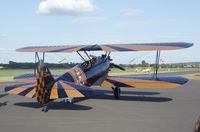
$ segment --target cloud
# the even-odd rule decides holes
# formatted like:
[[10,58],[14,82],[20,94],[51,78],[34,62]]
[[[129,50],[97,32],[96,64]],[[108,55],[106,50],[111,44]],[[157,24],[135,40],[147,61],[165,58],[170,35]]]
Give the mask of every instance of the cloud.
[[136,16],[141,15],[144,11],[143,10],[133,9],[123,9],[119,11],[121,12],[119,13],[122,13],[122,15],[127,16]]
[[95,10],[95,6],[93,5],[91,0],[47,0],[40,2],[40,3],[36,12],[37,14],[42,15],[76,15],[81,14],[87,12],[91,12]]

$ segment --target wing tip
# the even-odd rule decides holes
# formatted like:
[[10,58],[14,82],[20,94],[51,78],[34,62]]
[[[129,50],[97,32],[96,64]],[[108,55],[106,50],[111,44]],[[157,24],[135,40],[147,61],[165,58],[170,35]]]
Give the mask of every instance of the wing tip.
[[195,43],[185,42],[179,42],[182,43],[184,48],[188,48],[193,46],[194,44]]

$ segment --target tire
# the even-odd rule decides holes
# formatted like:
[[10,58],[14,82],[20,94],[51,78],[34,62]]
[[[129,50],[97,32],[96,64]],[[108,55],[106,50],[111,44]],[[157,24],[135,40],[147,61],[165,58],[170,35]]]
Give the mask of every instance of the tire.
[[43,112],[48,112],[48,108],[46,104],[45,104],[42,109]]
[[115,99],[119,99],[120,97],[120,95],[121,91],[119,87],[117,87],[113,89],[114,97]]

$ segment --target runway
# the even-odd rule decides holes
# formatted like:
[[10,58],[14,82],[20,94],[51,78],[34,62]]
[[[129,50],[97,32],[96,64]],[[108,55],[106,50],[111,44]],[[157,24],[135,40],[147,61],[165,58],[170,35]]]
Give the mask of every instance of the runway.
[[0,84],[0,131],[5,132],[12,132],[10,131],[21,132],[25,131],[32,132],[38,131],[51,132],[59,131],[78,132],[78,131],[85,132],[157,132],[192,132],[196,121],[200,113],[200,81],[190,80],[189,82],[181,87],[174,89],[134,89],[126,88],[122,89],[122,94],[120,100],[113,99],[111,89],[95,88],[95,92],[92,98],[71,104],[65,103],[61,100],[49,104],[50,111],[46,113],[41,112],[41,107],[35,100],[15,95],[8,95],[3,92],[3,88],[4,84]]

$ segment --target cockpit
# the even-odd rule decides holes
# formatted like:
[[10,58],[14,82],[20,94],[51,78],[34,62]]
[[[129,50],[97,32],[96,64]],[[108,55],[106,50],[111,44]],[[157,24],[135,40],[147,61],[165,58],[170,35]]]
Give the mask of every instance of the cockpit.
[[88,58],[84,58],[79,52],[77,52],[84,62],[80,65],[84,68],[82,69],[88,69],[95,65],[96,63],[97,65],[100,61],[105,60],[103,59],[107,57],[106,56],[108,55],[104,54],[103,55],[98,57],[94,55],[88,55],[88,53],[86,51],[84,52],[87,57]]
[[88,69],[92,66],[96,64],[98,61],[97,62],[98,58],[99,57],[94,56],[96,57],[92,56],[93,57],[89,60],[84,61],[81,65],[85,68],[83,69]]

